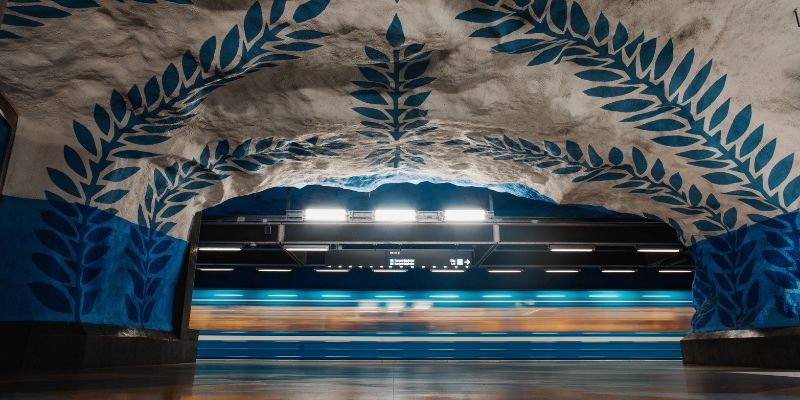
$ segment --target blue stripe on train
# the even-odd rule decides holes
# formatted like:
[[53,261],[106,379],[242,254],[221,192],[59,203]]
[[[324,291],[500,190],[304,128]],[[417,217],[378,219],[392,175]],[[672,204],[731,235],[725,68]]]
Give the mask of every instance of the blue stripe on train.
[[[302,340],[305,334],[280,332],[215,332],[202,332],[198,350],[198,358],[253,358],[274,359],[289,358],[312,359],[496,359],[519,360],[572,359],[681,359],[679,339],[683,334],[676,332],[625,332],[617,334],[593,332],[523,333],[514,332],[495,333],[491,336],[477,336],[473,333],[460,332],[443,338],[432,332],[401,333],[390,337],[390,341],[382,340],[388,337],[377,332],[306,332],[316,340]],[[502,337],[511,338],[535,338],[537,341],[511,341],[495,340]],[[344,335],[360,337],[358,340],[341,340]],[[393,341],[392,337],[398,340],[413,338],[418,341]],[[237,340],[236,336],[245,339],[254,337],[258,340]],[[271,340],[269,336],[280,336],[282,340]],[[319,336],[329,336],[331,340],[320,340]],[[224,334],[227,340],[214,340]],[[602,341],[604,337],[615,341]],[[449,337],[460,341],[448,341]],[[481,340],[490,338],[494,341]]]
[[418,291],[386,292],[354,291],[296,290],[236,290],[196,289],[193,295],[193,305],[200,305],[319,306],[349,306],[366,301],[378,304],[405,302],[409,303],[426,302],[435,307],[473,307],[479,305],[483,307],[541,306],[613,306],[674,306],[691,306],[691,293],[687,291],[640,291],[618,290],[578,291]]

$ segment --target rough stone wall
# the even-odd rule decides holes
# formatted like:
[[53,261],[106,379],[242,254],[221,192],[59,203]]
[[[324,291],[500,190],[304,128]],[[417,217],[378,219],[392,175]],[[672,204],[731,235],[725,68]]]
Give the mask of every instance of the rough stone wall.
[[[0,36],[0,89],[20,113],[10,175],[3,190],[7,219],[32,208],[35,222],[8,231],[31,239],[38,248],[7,249],[2,276],[23,270],[8,281],[8,296],[34,296],[39,303],[14,318],[93,318],[165,328],[168,318],[149,323],[161,299],[168,299],[177,264],[168,256],[181,246],[192,213],[225,200],[274,186],[330,183],[359,189],[381,181],[436,180],[477,186],[526,187],[558,202],[588,204],[659,218],[670,223],[696,251],[699,264],[695,295],[700,311],[695,330],[791,325],[800,312],[794,291],[799,287],[797,211],[800,193],[797,162],[798,71],[797,28],[790,2],[707,1],[412,1],[408,0],[214,1],[160,1],[155,2],[48,1],[35,4],[9,1]],[[116,258],[108,234],[126,224],[127,245]],[[112,294],[97,289],[104,280],[130,289]],[[96,316],[95,304],[125,304]],[[729,238],[726,244],[708,241],[709,236]]]

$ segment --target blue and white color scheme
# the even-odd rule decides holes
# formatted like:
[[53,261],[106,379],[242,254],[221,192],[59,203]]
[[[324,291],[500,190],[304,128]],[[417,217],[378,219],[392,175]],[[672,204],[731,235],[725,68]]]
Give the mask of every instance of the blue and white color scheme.
[[555,0],[366,1],[322,0],[221,2],[179,1],[41,1],[8,1],[0,33],[0,89],[20,115],[0,216],[0,298],[2,319],[84,321],[169,330],[171,291],[183,253],[192,214],[230,198],[274,187],[322,183],[364,190],[381,182],[428,181],[507,188],[564,204],[584,204],[661,219],[675,228],[697,259],[694,330],[701,331],[798,325],[800,314],[800,172],[796,131],[799,113],[796,27],[784,13],[797,5],[780,0],[767,8],[742,0],[642,2]]

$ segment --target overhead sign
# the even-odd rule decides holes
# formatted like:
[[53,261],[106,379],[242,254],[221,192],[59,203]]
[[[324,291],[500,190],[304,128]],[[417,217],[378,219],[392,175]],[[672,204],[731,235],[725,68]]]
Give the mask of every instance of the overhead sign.
[[429,268],[433,266],[443,267],[464,268],[472,266],[474,262],[472,250],[421,249],[404,249],[400,250],[331,250],[325,254],[325,263],[329,265],[359,266],[357,265],[367,266],[372,265],[376,267],[381,265],[395,267],[420,267],[425,266]]
[[432,250],[405,249],[386,251],[386,265],[391,266],[407,267],[434,266],[446,266],[456,268],[465,268],[473,265],[473,252],[470,250],[450,250],[440,249]]

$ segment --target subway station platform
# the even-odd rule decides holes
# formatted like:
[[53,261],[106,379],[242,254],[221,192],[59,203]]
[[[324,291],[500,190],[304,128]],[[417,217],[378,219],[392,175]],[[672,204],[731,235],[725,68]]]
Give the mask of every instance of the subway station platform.
[[6,375],[0,381],[0,398],[31,399],[89,398],[94,399],[324,399],[328,400],[389,399],[724,399],[795,399],[800,397],[800,372],[712,367],[685,367],[678,361],[526,361],[522,362],[430,361],[295,361],[249,360],[203,360],[195,364],[98,370],[70,373],[41,374],[18,379]]

